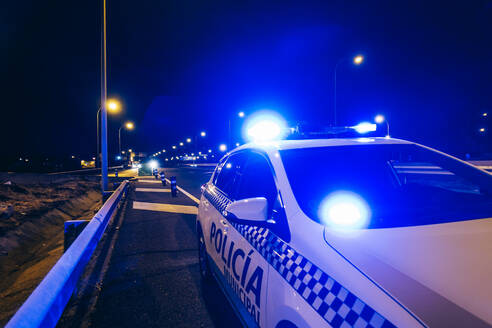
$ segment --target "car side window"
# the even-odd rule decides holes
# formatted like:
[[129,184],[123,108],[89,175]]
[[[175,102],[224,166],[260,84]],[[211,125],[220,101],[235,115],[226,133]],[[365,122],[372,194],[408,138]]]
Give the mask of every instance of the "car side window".
[[244,162],[244,157],[240,154],[233,154],[228,158],[219,166],[217,171],[216,176],[214,183],[216,187],[226,194],[230,199],[234,199],[235,197],[236,186],[238,182],[240,173]]
[[243,199],[257,197],[264,197],[267,199],[270,211],[277,197],[277,190],[270,166],[267,161],[262,155],[255,153],[249,153],[248,158],[241,176],[236,197],[239,199]]

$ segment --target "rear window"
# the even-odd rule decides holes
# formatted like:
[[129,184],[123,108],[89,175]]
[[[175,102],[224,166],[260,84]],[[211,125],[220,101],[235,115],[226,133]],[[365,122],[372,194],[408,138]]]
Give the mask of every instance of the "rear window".
[[385,145],[362,145],[283,150],[280,154],[293,192],[302,210],[311,218],[325,224],[364,228],[383,228],[431,224],[492,217],[492,175],[469,166],[450,157],[417,145],[389,144]]

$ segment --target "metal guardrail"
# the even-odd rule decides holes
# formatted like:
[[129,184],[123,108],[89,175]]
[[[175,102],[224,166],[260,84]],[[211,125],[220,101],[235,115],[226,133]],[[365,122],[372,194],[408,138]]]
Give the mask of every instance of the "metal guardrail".
[[[101,170],[101,168],[91,168],[87,169],[83,169],[68,171],[56,172],[46,173],[49,175],[54,175],[71,174],[75,174],[73,175],[80,174],[84,174],[94,172],[100,172]],[[119,166],[117,166],[109,167],[108,170],[121,169],[124,167],[121,165]]]
[[104,204],[69,248],[62,256],[6,325],[6,328],[31,327],[55,327],[76,287],[78,280],[104,232],[112,215],[117,207],[118,204],[128,187],[129,181],[124,181]]

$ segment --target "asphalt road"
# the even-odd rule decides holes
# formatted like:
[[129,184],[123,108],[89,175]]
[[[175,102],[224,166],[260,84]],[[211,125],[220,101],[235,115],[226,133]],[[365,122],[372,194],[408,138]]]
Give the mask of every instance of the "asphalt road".
[[[195,214],[182,214],[189,210],[196,211],[197,203],[182,193],[178,193],[178,197],[173,198],[169,192],[162,192],[170,186],[164,187],[153,178],[136,182],[129,194],[126,206],[108,234],[107,243],[114,239],[114,243],[106,247],[111,250],[108,254],[107,265],[97,275],[104,277],[93,287],[92,307],[79,300],[72,301],[70,315],[65,315],[58,326],[64,327],[239,327],[240,324],[232,309],[217,285],[202,286],[199,270],[195,229]],[[176,176],[178,185],[199,199],[200,186],[208,180],[213,167],[195,168],[165,169],[167,177]],[[81,298],[91,299],[90,294]],[[73,303],[81,303],[78,309]],[[164,207],[165,212],[157,209]]]

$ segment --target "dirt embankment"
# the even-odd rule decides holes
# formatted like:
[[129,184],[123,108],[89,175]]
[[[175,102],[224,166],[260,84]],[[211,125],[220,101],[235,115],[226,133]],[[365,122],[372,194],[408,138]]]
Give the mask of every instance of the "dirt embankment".
[[10,218],[0,218],[0,326],[3,326],[34,289],[63,253],[63,221],[75,219],[90,219],[101,206],[101,199],[97,181],[79,176],[71,179],[45,184],[36,184],[26,185],[20,184],[0,185],[0,203],[12,205],[15,212]]

